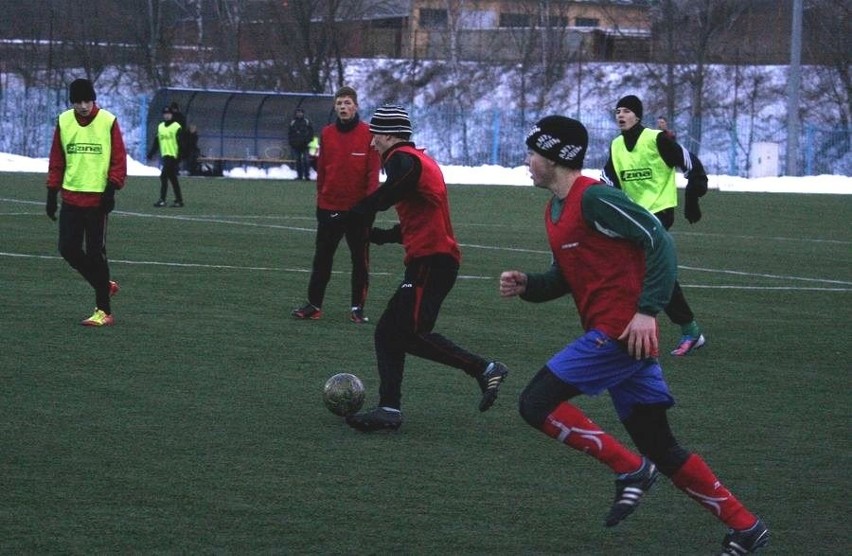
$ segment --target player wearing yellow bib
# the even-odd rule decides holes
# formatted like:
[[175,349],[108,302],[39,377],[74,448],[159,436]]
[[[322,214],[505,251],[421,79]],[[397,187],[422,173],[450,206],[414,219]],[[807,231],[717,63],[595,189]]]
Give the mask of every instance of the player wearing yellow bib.
[[183,207],[184,203],[178,177],[180,156],[180,147],[183,130],[180,123],[174,121],[171,108],[165,106],[162,113],[163,120],[157,128],[157,135],[147,155],[147,159],[151,160],[156,152],[159,151],[162,166],[160,177],[161,186],[159,200],[153,205],[157,207],[165,207],[169,181],[172,184],[175,198],[172,207]]
[[[615,112],[616,122],[622,133],[611,142],[610,157],[605,166],[601,177],[602,181],[621,189],[635,202],[656,216],[668,231],[673,224],[678,199],[675,177],[676,168],[681,170],[688,181],[685,196],[685,217],[691,223],[696,223],[702,218],[698,199],[707,192],[707,176],[699,159],[677,143],[662,131],[645,128],[640,122],[643,115],[643,105],[635,95],[628,95],[618,101]],[[671,355],[684,356],[702,347],[706,341],[678,282],[675,282],[672,298],[664,310],[671,321],[681,327],[681,338]]]
[[59,115],[54,133],[48,168],[46,213],[52,220],[56,220],[59,192],[62,191],[62,205],[59,216],[59,251],[68,264],[79,272],[95,290],[96,308],[92,316],[80,322],[87,326],[108,326],[114,323],[110,299],[120,288],[111,278],[106,252],[106,243],[108,215],[115,207],[115,191],[124,187],[127,171],[125,146],[116,116],[95,105],[96,95],[92,83],[85,79],[77,79],[69,86],[69,99],[74,108]]

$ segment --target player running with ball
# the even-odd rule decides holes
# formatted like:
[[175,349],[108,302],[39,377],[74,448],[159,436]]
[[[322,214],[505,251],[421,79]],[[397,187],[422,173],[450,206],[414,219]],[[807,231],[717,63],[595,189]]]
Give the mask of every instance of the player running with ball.
[[[658,331],[655,317],[669,301],[676,277],[676,254],[670,237],[656,217],[626,197],[622,191],[601,184],[580,173],[588,143],[587,131],[579,121],[560,116],[550,116],[540,120],[527,136],[528,164],[534,185],[553,193],[544,210],[546,229],[554,260],[549,270],[535,275],[511,269],[500,274],[500,294],[504,297],[519,296],[526,301],[543,302],[571,293],[586,332],[552,357],[534,376],[521,395],[519,409],[524,421],[547,435],[600,461],[616,474],[616,497],[604,524],[613,527],[630,515],[662,472],[675,485],[730,528],[722,543],[725,556],[751,553],[768,543],[769,533],[763,521],[748,510],[719,480],[701,457],[680,446],[670,428],[666,412],[674,403],[658,360]],[[595,396],[607,389],[620,419],[638,448],[638,454],[598,427],[570,400],[582,394]]]

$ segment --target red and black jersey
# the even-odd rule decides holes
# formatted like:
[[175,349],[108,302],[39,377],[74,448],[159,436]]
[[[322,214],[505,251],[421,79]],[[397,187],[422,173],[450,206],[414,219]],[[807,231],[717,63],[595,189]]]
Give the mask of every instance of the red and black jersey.
[[448,254],[458,262],[461,258],[459,246],[455,238],[450,218],[447,190],[443,175],[437,163],[422,150],[415,148],[413,144],[405,144],[393,151],[393,156],[415,156],[419,161],[420,173],[415,192],[404,196],[394,205],[399,217],[406,264],[416,258],[437,254]]
[[461,258],[459,246],[454,236],[449,211],[449,201],[445,182],[438,164],[410,141],[395,143],[382,155],[382,161],[387,178],[384,184],[376,191],[353,208],[353,212],[368,216],[395,206],[400,222],[401,241],[405,249],[405,265],[417,258],[439,254],[448,255],[459,262]]
[[358,121],[353,125],[346,125],[339,122],[324,127],[321,133],[317,172],[317,208],[334,211],[348,211],[357,203],[377,189],[379,183],[380,161],[379,155],[371,146],[372,136],[366,123]]

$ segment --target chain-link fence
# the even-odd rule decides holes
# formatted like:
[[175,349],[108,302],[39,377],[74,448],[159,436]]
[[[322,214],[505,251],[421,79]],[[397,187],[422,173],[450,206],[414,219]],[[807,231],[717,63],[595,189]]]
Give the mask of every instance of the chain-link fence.
[[[424,108],[409,108],[415,131],[414,140],[442,164],[468,166],[492,165],[514,167],[522,165],[526,154],[524,138],[532,124],[547,113],[520,112],[511,110],[460,110],[449,105],[435,105]],[[700,144],[683,131],[689,122],[674,121],[671,127],[677,132],[679,142],[697,152],[709,173],[748,177],[759,175],[782,175],[786,166],[786,127],[781,120],[757,121],[743,117],[734,124],[725,118],[706,118],[701,122],[702,136]],[[30,89],[21,91],[0,91],[0,151],[36,158],[48,156],[56,116],[68,107],[65,90]],[[834,174],[852,175],[851,128],[831,128],[805,121],[799,140],[798,166],[804,175]],[[150,138],[145,124],[153,97],[145,95],[99,93],[98,104],[116,114],[122,128],[130,157],[143,161]],[[601,168],[606,161],[609,144],[618,132],[611,113],[601,111],[579,115],[589,131],[590,144],[586,160],[586,168]],[[367,120],[375,108],[361,105],[361,116]],[[765,148],[775,146],[775,158],[762,156]]]
[[[526,154],[525,135],[534,122],[550,113],[521,113],[500,110],[460,112],[440,106],[411,110],[416,142],[425,147],[442,163],[469,166],[488,164],[510,167],[522,165]],[[685,133],[679,133],[677,138],[680,143],[698,154],[708,173],[752,177],[784,174],[786,156],[787,132],[784,122],[761,121],[760,125],[744,120],[739,127],[724,118],[706,118],[700,123],[703,131],[700,143]],[[799,139],[800,151],[797,165],[803,175],[835,174],[852,176],[852,151],[850,147],[852,128],[830,128],[805,122]],[[602,168],[608,157],[610,141],[619,133],[611,113],[600,113],[579,115],[589,132],[589,147],[585,163],[587,168]],[[777,157],[761,156],[766,146],[775,146]],[[647,127],[656,127],[656,122],[647,122]],[[671,127],[677,132],[677,121]]]
[[[48,158],[57,116],[70,107],[67,97],[67,89],[55,90],[32,88],[20,90],[0,89],[0,152],[4,152],[34,158]],[[114,94],[98,92],[97,104],[116,115],[123,134],[128,154],[135,159],[144,161],[146,152],[146,136],[145,123],[148,112],[150,96],[141,94]]]

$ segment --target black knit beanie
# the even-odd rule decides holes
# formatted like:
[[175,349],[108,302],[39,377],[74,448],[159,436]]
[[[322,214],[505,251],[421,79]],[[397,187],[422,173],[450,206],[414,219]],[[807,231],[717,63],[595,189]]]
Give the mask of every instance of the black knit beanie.
[[69,87],[69,99],[72,104],[74,103],[86,101],[96,101],[96,94],[93,85],[89,80],[80,78],[73,81]]
[[371,133],[397,136],[407,139],[412,134],[412,127],[410,119],[405,108],[401,106],[388,104],[377,109],[370,121],[369,128]]
[[526,145],[531,149],[546,158],[566,167],[574,169],[582,169],[588,143],[588,132],[581,122],[564,116],[549,116],[540,120],[527,134]]
[[634,95],[627,95],[619,100],[616,106],[616,109],[621,108],[627,108],[635,114],[640,121],[643,116],[643,107],[642,103],[638,97]]

